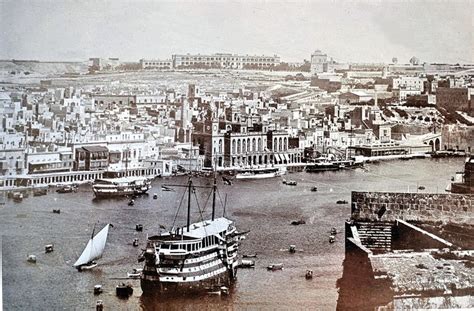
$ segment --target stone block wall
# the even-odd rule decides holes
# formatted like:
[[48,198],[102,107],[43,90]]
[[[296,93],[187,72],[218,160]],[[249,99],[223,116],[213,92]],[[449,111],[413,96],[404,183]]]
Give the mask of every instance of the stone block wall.
[[407,221],[435,222],[440,221],[448,223],[453,223],[474,225],[474,195],[456,194],[403,193],[380,192],[352,192],[351,218],[356,221],[394,221],[398,218]]

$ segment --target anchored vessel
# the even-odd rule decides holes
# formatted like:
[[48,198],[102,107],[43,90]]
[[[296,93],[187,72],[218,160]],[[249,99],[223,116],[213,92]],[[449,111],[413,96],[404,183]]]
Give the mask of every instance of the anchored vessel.
[[216,180],[214,177],[212,219],[190,224],[190,204],[191,194],[197,186],[193,186],[191,177],[187,184],[188,198],[188,208],[187,225],[159,235],[148,237],[146,249],[144,255],[145,263],[141,277],[141,286],[144,294],[170,294],[196,292],[213,290],[222,286],[229,286],[236,276],[238,262],[237,258],[238,242],[242,233],[238,233],[232,221],[224,217],[214,219],[215,209]]
[[151,179],[143,177],[123,177],[121,178],[113,178],[99,179],[95,181],[92,187],[94,193],[96,197],[101,198],[113,197],[118,196],[137,195],[145,193],[151,188]]
[[256,168],[242,169],[238,171],[235,178],[238,179],[259,179],[270,178],[280,176],[286,173],[286,169],[285,167],[277,168],[279,167],[275,167],[267,168],[264,167],[260,168]]

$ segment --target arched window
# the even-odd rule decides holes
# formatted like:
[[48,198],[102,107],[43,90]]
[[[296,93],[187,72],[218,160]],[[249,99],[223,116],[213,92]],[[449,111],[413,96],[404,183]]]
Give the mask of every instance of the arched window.
[[250,152],[250,146],[251,148],[250,143],[250,138],[247,138],[247,152]]
[[279,151],[283,150],[282,147],[282,139],[280,136],[279,141],[279,145],[278,149]]
[[236,144],[235,140],[232,140],[232,154],[235,154],[236,152]]
[[243,153],[246,152],[246,141],[247,140],[243,139],[242,144],[242,151]]
[[284,141],[284,147],[283,145],[284,150],[287,150],[288,148],[287,138],[285,136]]
[[258,150],[256,148],[256,140],[254,137],[252,140],[252,151],[256,152],[254,151]]
[[237,141],[237,153],[240,154],[241,152],[241,141],[239,138]]
[[262,142],[261,138],[258,138],[258,150],[261,151],[262,151]]
[[219,143],[219,153],[222,154],[222,141],[220,138]]
[[277,151],[277,146],[278,148],[277,143],[277,138],[274,138],[273,149],[273,151]]

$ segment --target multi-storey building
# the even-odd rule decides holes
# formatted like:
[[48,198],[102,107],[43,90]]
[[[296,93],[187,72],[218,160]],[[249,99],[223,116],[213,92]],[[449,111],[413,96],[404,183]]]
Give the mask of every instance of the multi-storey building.
[[276,55],[270,56],[258,56],[242,55],[222,53],[215,54],[210,54],[206,55],[196,54],[180,54],[172,55],[173,68],[179,69],[180,68],[217,68],[240,69],[269,69],[276,65],[280,64],[280,57]]
[[140,59],[140,65],[142,69],[172,69],[173,67],[173,61],[169,59],[160,60],[158,59]]
[[242,116],[233,113],[228,115],[229,120],[215,120],[195,123],[195,130],[192,135],[193,144],[199,146],[200,155],[204,155],[204,167],[211,167],[215,166],[219,169],[228,168],[263,166],[277,164],[282,164],[301,163],[303,150],[299,148],[298,142],[292,143],[288,133],[284,131],[272,130],[268,124],[262,123],[253,123],[247,120],[242,120]]
[[312,75],[317,75],[318,73],[322,73],[327,71],[327,67],[328,63],[327,55],[321,52],[320,50],[316,50],[312,55],[311,53],[311,64],[310,71]]

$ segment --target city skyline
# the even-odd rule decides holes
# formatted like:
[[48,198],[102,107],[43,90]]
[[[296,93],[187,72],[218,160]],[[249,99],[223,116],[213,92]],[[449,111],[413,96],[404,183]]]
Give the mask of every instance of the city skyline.
[[353,3],[253,1],[249,3],[238,1],[215,3],[205,1],[172,3],[167,1],[147,2],[120,1],[119,5],[113,6],[105,2],[50,2],[10,1],[2,0],[0,4],[0,59],[75,60],[84,60],[90,57],[117,57],[122,60],[133,61],[143,58],[169,58],[171,54],[190,53],[230,53],[256,55],[279,55],[283,61],[300,62],[309,58],[314,49],[320,49],[339,62],[390,62],[393,57],[397,57],[400,63],[407,63],[413,55],[423,62],[468,63],[474,62],[472,28],[472,1],[462,1],[454,3],[421,1],[411,2],[391,2],[383,5],[378,2],[361,2]]

